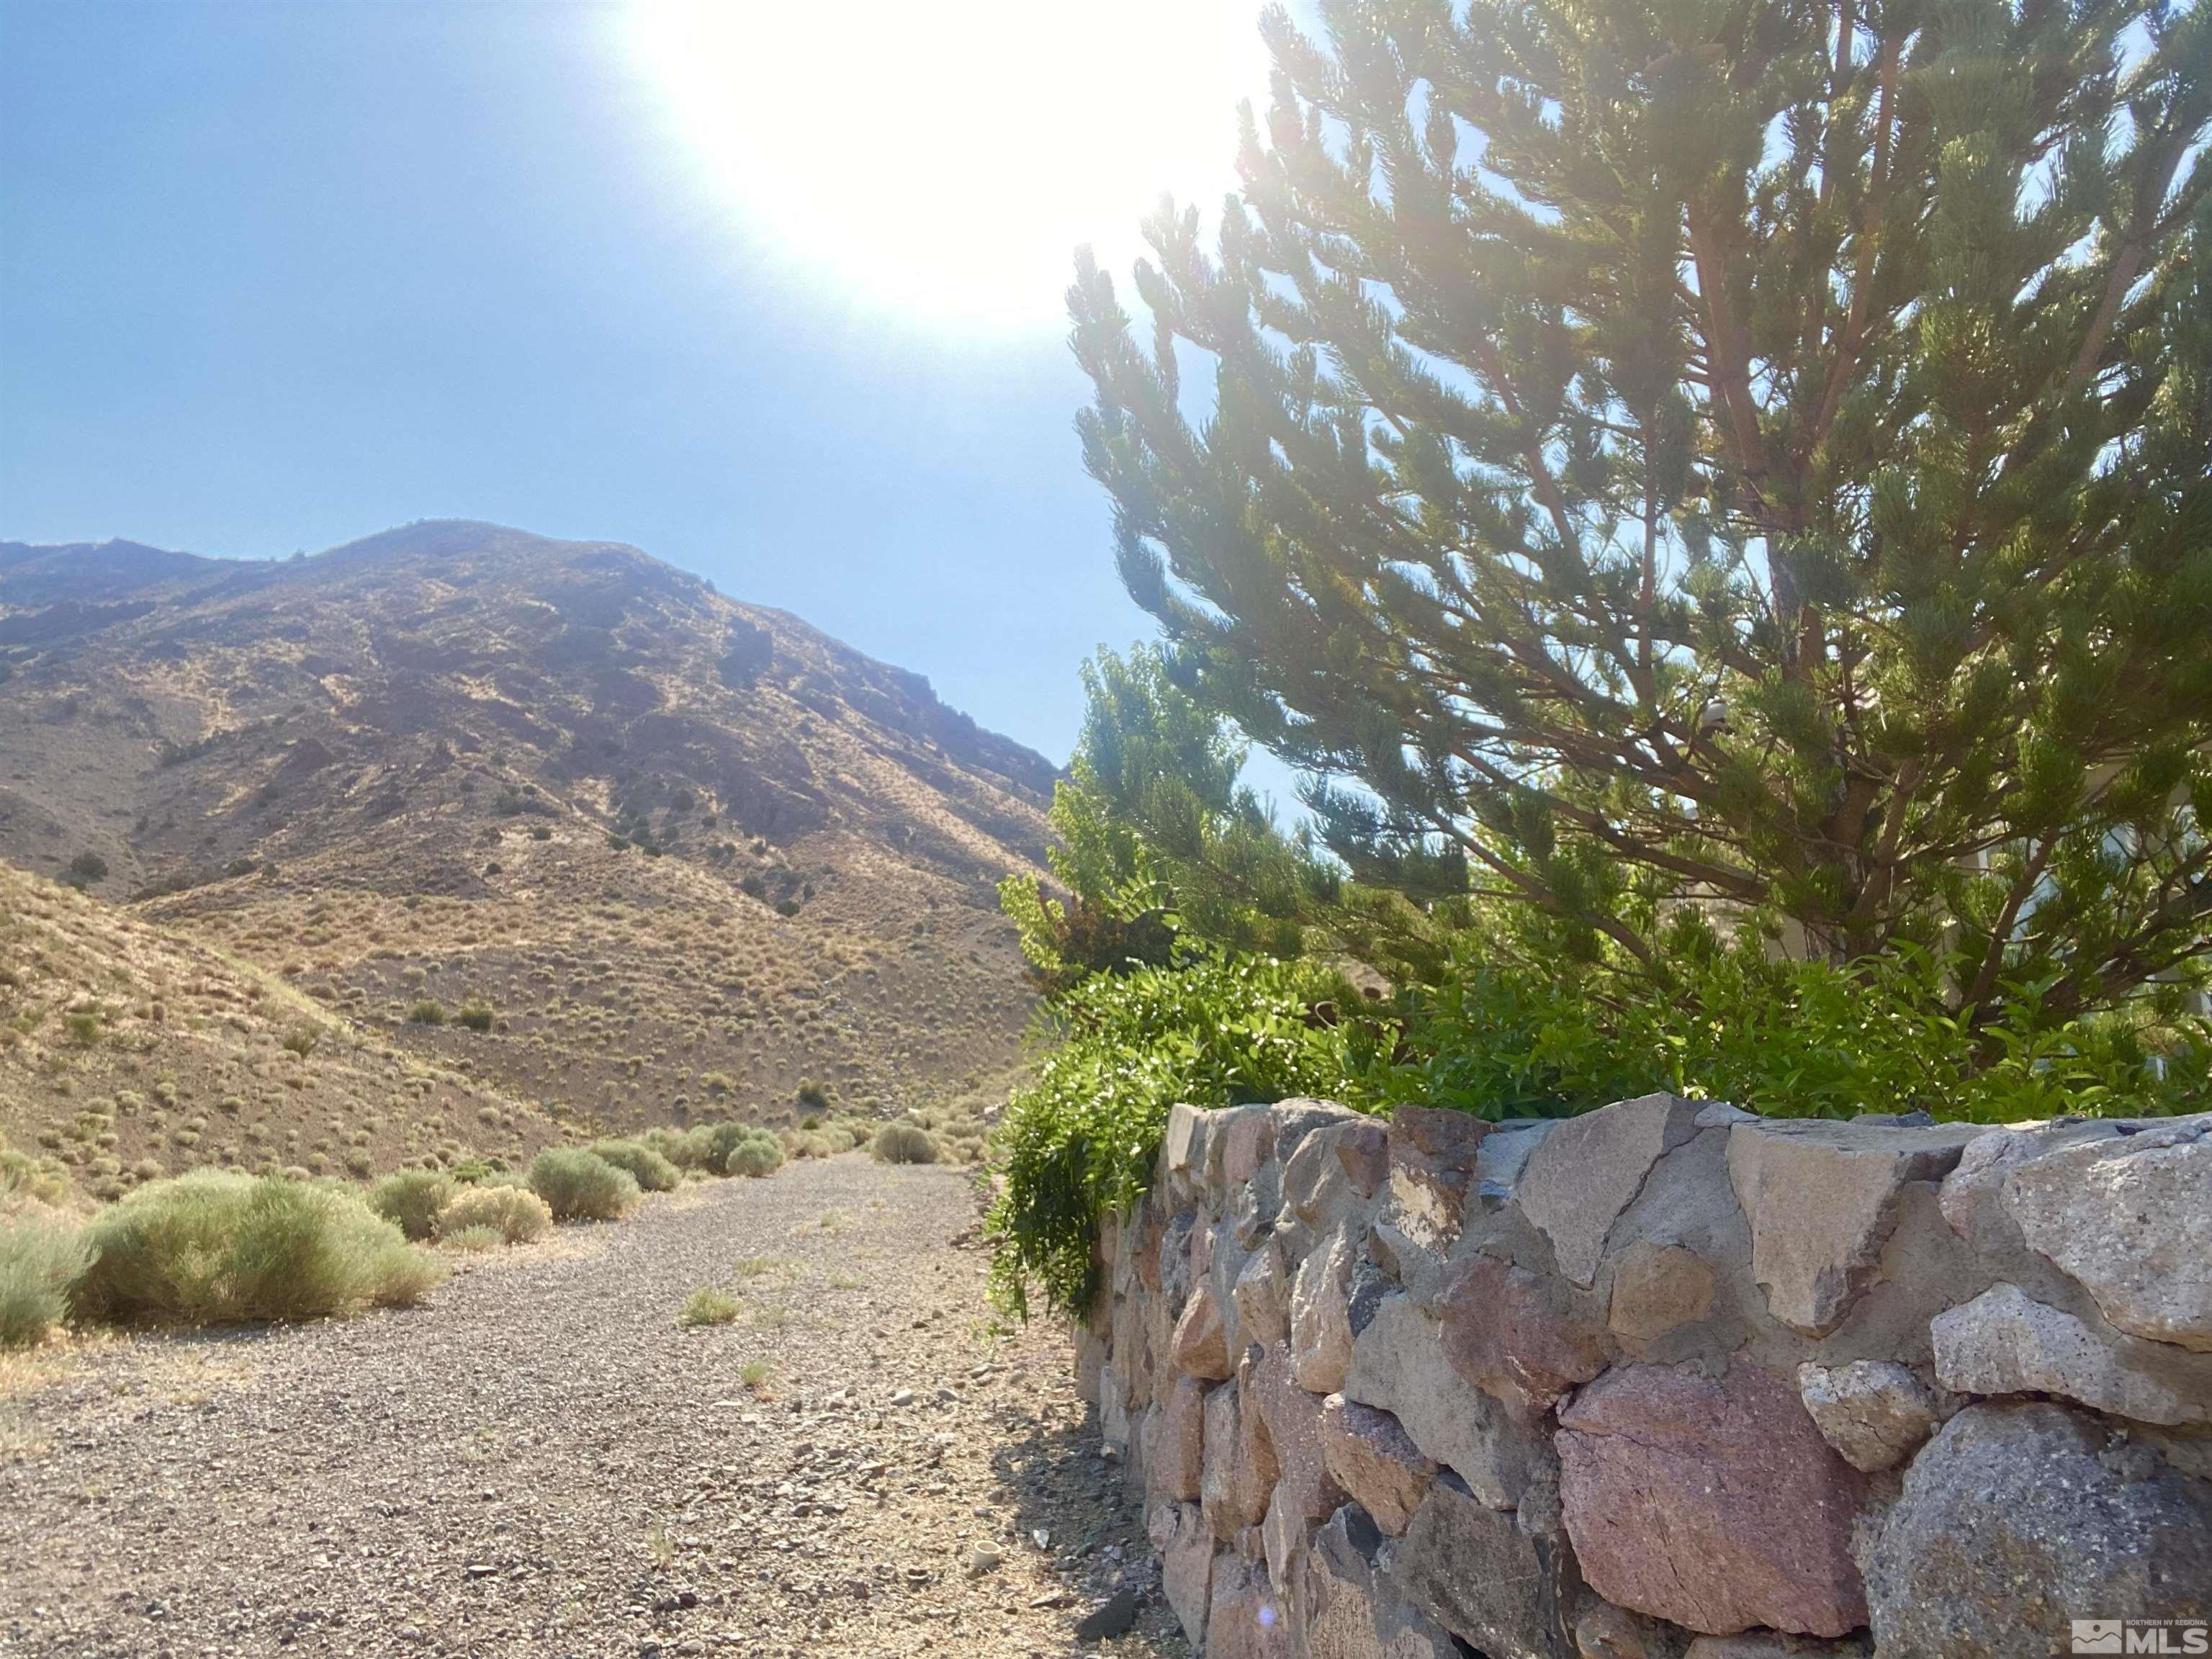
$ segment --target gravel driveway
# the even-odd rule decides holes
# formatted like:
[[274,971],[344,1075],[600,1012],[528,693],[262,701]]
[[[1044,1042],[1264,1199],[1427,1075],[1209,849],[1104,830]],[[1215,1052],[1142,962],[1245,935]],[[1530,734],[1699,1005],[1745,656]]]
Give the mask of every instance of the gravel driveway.
[[[770,1180],[714,1182],[652,1200],[639,1217],[482,1260],[416,1310],[286,1328],[116,1340],[64,1358],[0,1406],[0,1654],[131,1659],[273,1654],[614,1656],[1025,1655],[1073,1651],[1075,1622],[1123,1582],[1141,1594],[1136,1629],[1095,1650],[1126,1656],[1181,1653],[1128,1504],[1072,1388],[1065,1340],[1047,1325],[998,1343],[988,1337],[971,1177],[947,1168],[881,1166],[855,1156],[793,1164]],[[747,1310],[734,1325],[684,1331],[674,1316],[688,1291],[707,1283],[734,1290]],[[757,1391],[744,1381],[752,1361],[772,1368]]]

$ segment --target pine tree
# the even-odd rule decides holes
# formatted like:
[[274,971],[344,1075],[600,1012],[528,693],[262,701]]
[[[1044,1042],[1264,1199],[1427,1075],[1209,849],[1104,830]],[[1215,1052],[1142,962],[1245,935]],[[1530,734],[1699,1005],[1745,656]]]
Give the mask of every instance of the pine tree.
[[2123,0],[1322,0],[1322,39],[1266,18],[1276,70],[1264,131],[1247,111],[1241,177],[1209,255],[1194,212],[1163,206],[1134,277],[1146,342],[1086,255],[1071,293],[1075,349],[1097,393],[1078,422],[1089,468],[1114,496],[1121,573],[1208,703],[1318,780],[1313,795],[1330,844],[1358,878],[1431,896],[1450,851],[1471,890],[1526,902],[1549,950],[1657,967],[1688,933],[1765,925],[1791,953],[1843,963],[1913,944],[1941,954],[1953,1003],[1984,1018],[2008,982],[2033,981],[2054,1018],[2110,1006],[2144,982],[2201,970],[2212,904],[2212,6]]

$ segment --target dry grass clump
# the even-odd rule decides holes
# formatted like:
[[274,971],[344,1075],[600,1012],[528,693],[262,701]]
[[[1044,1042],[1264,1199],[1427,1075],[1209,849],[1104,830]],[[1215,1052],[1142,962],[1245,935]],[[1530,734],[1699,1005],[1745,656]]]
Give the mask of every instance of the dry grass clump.
[[875,1161],[898,1164],[932,1164],[939,1160],[939,1148],[930,1133],[917,1124],[908,1122],[887,1122],[877,1131],[870,1151]]
[[88,1249],[79,1228],[27,1216],[0,1224],[0,1351],[34,1346],[64,1322],[68,1311],[70,1286],[86,1265]]
[[530,1189],[546,1202],[555,1220],[614,1220],[628,1214],[641,1200],[641,1188],[631,1174],[580,1148],[548,1148],[533,1160],[527,1176]]
[[481,1254],[501,1248],[506,1242],[497,1227],[485,1225],[463,1227],[453,1232],[441,1235],[438,1242],[442,1248],[461,1254]]
[[114,1323],[204,1324],[303,1319],[350,1311],[364,1306],[411,1306],[440,1280],[443,1268],[352,1192],[274,1176],[202,1171],[144,1187],[101,1213],[84,1230],[91,1259],[71,1292],[74,1310],[82,1317]]
[[740,1311],[740,1304],[726,1291],[713,1286],[698,1286],[689,1294],[678,1312],[678,1323],[686,1328],[730,1324],[736,1320]]
[[535,1193],[506,1184],[466,1188],[455,1194],[437,1216],[434,1234],[440,1243],[454,1243],[459,1233],[489,1229],[501,1243],[511,1244],[532,1242],[544,1236],[553,1225],[553,1214],[546,1200]]
[[634,1140],[611,1139],[594,1142],[588,1149],[592,1154],[629,1173],[643,1192],[672,1191],[681,1183],[682,1171],[676,1164],[653,1148]]
[[394,1172],[376,1182],[369,1189],[368,1201],[377,1214],[398,1226],[411,1243],[429,1240],[436,1231],[440,1215],[455,1194],[455,1182],[442,1171],[410,1170]]

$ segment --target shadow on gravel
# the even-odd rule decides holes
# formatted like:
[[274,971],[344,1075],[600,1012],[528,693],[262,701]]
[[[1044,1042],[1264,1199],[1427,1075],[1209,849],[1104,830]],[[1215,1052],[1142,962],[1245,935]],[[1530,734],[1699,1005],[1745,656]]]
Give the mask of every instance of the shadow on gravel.
[[997,1498],[1030,1547],[1041,1531],[1073,1598],[1063,1610],[1071,1628],[1115,1595],[1116,1573],[1139,1594],[1136,1625],[1116,1641],[1090,1650],[1118,1655],[1185,1656],[1191,1651],[1158,1590],[1145,1535],[1140,1503],[1123,1486],[1121,1465],[1104,1459],[1095,1413],[1086,1412],[1079,1421],[1009,1423],[1000,1426],[991,1459]]

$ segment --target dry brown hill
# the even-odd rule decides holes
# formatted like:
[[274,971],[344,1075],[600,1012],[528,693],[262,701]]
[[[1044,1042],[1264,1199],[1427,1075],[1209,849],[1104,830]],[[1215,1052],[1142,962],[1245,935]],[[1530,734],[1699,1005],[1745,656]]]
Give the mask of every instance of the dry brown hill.
[[886,1110],[988,1086],[1014,1065],[1031,1004],[993,884],[1041,859],[1051,765],[943,706],[921,678],[870,660],[785,613],[739,604],[631,547],[549,540],[483,524],[423,523],[283,564],[206,560],[129,544],[0,550],[0,856],[46,876],[89,875],[91,892],[161,927],[276,975],[362,1031],[507,1094],[626,1127],[718,1112],[787,1120],[809,1083],[844,1107]]
[[203,941],[180,936],[73,890],[0,863],[0,1127],[17,1151],[59,1166],[75,1188],[94,1197],[112,1197],[134,1182],[206,1163],[361,1176],[428,1157],[475,1154],[518,1162],[570,1127],[453,1069],[404,1054],[264,972]]

